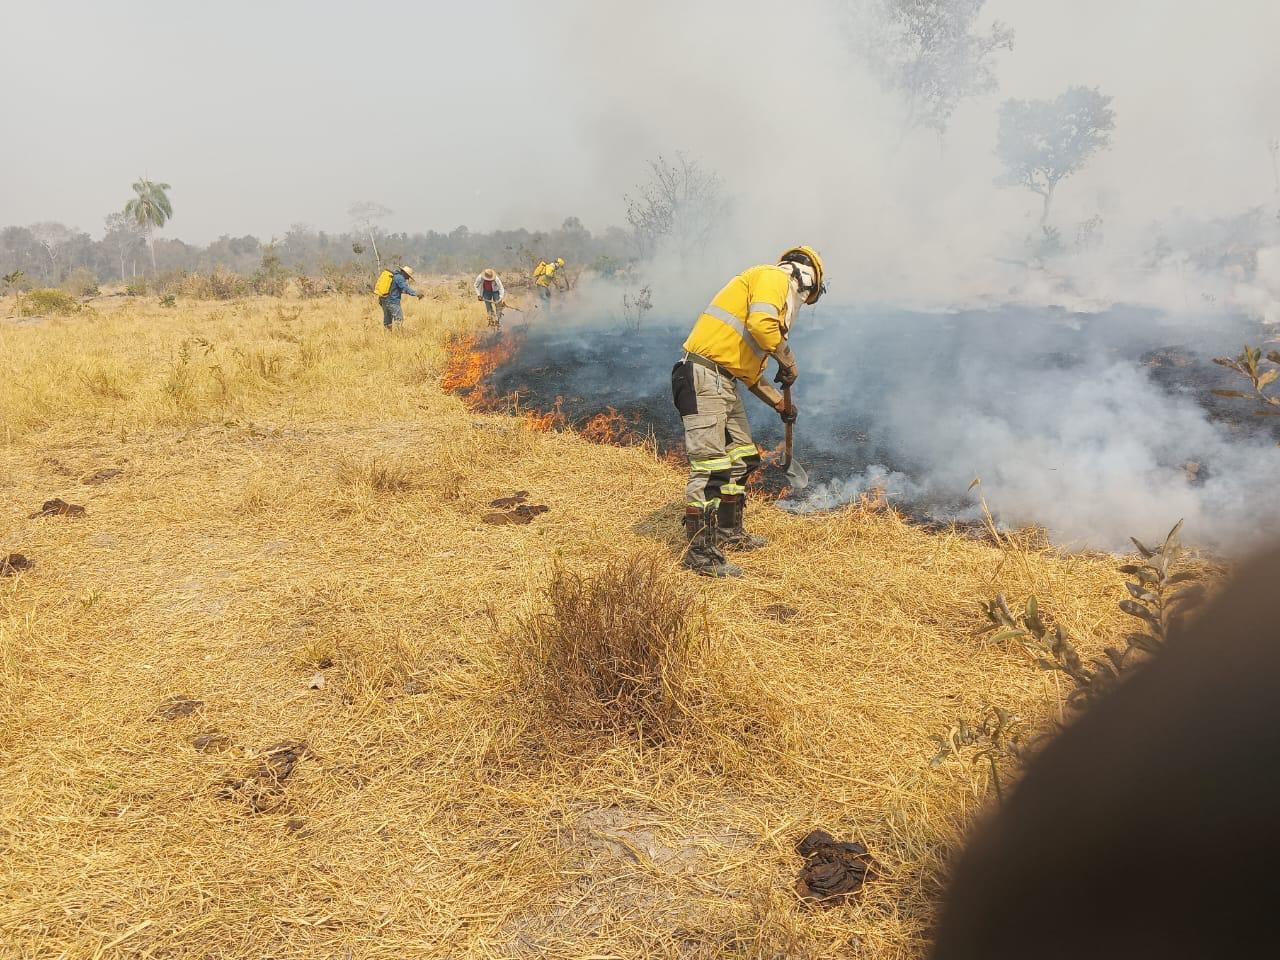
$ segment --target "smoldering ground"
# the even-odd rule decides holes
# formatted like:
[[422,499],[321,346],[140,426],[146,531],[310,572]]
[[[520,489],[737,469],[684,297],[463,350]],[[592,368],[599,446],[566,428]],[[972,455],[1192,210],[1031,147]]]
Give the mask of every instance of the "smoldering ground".
[[[914,517],[965,520],[979,518],[981,506],[969,487],[975,477],[997,521],[1007,526],[1040,525],[1063,547],[1123,548],[1129,535],[1155,538],[1183,517],[1190,542],[1230,554],[1280,532],[1280,499],[1273,494],[1280,462],[1280,428],[1273,419],[1254,417],[1248,403],[1214,397],[1211,389],[1240,386],[1210,358],[1267,333],[1246,317],[1173,316],[1153,309],[1116,307],[1093,315],[1025,306],[943,313],[821,306],[804,310],[791,338],[803,371],[794,393],[800,409],[797,453],[815,484],[783,505],[800,512],[836,507],[875,487]],[[689,325],[686,318],[663,317],[624,329],[623,320],[595,317],[529,325],[511,360],[495,372],[493,386],[501,393],[519,392],[523,404],[547,409],[558,401],[568,422],[580,422],[612,405],[668,448],[679,447],[681,425],[670,400],[669,374]],[[749,397],[749,411],[760,446],[771,447],[781,438],[776,415]]]

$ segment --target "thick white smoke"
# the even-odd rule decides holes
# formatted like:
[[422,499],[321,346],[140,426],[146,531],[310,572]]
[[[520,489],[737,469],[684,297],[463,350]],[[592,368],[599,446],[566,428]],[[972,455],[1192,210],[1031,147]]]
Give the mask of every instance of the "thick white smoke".
[[[903,135],[903,109],[856,56],[849,2],[677,4],[660,0],[636,18],[611,5],[582,3],[548,42],[548,73],[569,111],[586,119],[572,145],[595,165],[592,190],[607,182],[620,192],[645,176],[647,158],[686,148],[722,175],[733,213],[696,256],[660,259],[623,285],[649,287],[674,360],[687,325],[726,278],[796,242],[812,243],[826,255],[831,294],[796,330],[795,346],[802,363],[800,440],[826,480],[797,505],[806,510],[839,503],[872,486],[943,516],[974,516],[966,489],[975,476],[1002,523],[1042,523],[1061,544],[1119,548],[1129,534],[1154,538],[1183,516],[1192,541],[1230,551],[1280,531],[1275,440],[1226,419],[1211,419],[1202,404],[1219,371],[1205,359],[1272,335],[1249,322],[1280,320],[1280,209],[1267,144],[1280,130],[1271,38],[1280,30],[1280,6],[1267,0],[1160,2],[988,0],[985,22],[1000,18],[1017,32],[1014,51],[997,57],[998,92],[962,103],[943,141],[924,131]],[[1064,249],[1037,259],[1039,199],[1023,190],[997,188],[996,110],[1003,97],[1052,98],[1071,85],[1097,86],[1115,100],[1114,144],[1059,188],[1052,217]],[[583,338],[619,319],[620,287],[584,285]],[[1146,352],[1171,345],[1190,349],[1197,378],[1181,384],[1139,361]],[[668,368],[657,362],[627,394],[658,397]],[[771,425],[773,415],[753,404],[752,419]],[[1188,461],[1203,465],[1189,480]]]
[[[1217,403],[1209,414],[1210,389],[1225,382],[1204,352],[1217,337],[1247,336],[1251,325],[1236,319],[1207,337],[1199,324],[1152,311],[1116,310],[1097,315],[1074,315],[1021,307],[984,314],[910,315],[897,312],[827,316],[818,328],[795,336],[809,360],[813,380],[796,388],[805,410],[801,435],[810,445],[848,448],[848,437],[834,435],[831,427],[855,422],[866,435],[868,470],[832,477],[796,501],[796,509],[824,509],[880,486],[891,500],[924,507],[936,516],[973,519],[976,503],[964,493],[977,476],[991,509],[1003,524],[1042,524],[1060,545],[1121,548],[1130,534],[1149,538],[1184,517],[1189,540],[1230,553],[1280,535],[1280,498],[1275,495],[1280,458],[1275,436],[1238,401]],[[882,452],[892,458],[892,469],[874,462]]]

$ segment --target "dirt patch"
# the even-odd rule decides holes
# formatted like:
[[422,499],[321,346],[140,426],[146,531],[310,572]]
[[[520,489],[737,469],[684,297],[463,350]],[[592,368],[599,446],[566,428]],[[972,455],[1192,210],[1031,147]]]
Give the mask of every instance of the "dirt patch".
[[803,900],[828,908],[844,903],[860,890],[865,881],[875,877],[875,862],[864,845],[857,842],[839,842],[824,830],[813,830],[796,845],[796,852],[807,860],[795,883],[795,891]]
[[222,731],[214,729],[199,733],[192,741],[192,746],[201,753],[219,753],[228,750],[234,745],[231,737]]
[[0,576],[13,576],[20,572],[31,569],[35,565],[34,561],[19,553],[11,553],[0,558]]
[[103,483],[118,476],[124,472],[121,468],[103,468],[81,479],[81,483],[87,485],[95,485]]
[[539,515],[549,511],[549,507],[542,505],[521,505],[509,511],[501,512],[489,512],[482,515],[481,520],[486,523],[494,525],[513,524],[529,524]]
[[481,517],[482,522],[494,525],[515,524],[528,524],[539,515],[550,510],[546,505],[525,503],[529,496],[529,491],[518,491],[512,495],[496,499],[490,502],[489,506],[500,508],[500,511],[485,512]]
[[224,782],[217,795],[220,799],[235,800],[246,803],[253,812],[264,812],[274,808],[283,798],[285,782],[292,776],[299,761],[311,753],[307,744],[300,741],[285,741],[265,748],[259,755],[259,762],[246,776],[230,779]]
[[530,495],[528,491],[521,490],[509,496],[496,499],[490,502],[490,506],[502,509],[506,509],[514,507],[526,501]]
[[30,519],[54,516],[79,517],[85,515],[85,508],[81,505],[68,503],[60,498],[54,498],[44,502],[39,510],[30,515]]
[[202,701],[183,695],[175,695],[164,700],[159,704],[153,714],[151,719],[160,719],[170,721],[191,715],[204,706]]

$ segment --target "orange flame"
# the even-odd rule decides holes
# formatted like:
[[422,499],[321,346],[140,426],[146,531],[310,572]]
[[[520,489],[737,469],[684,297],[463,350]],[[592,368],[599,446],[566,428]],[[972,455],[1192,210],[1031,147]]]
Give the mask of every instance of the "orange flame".
[[562,410],[563,397],[558,396],[551,410],[542,413],[534,411],[526,411],[523,416],[526,424],[530,429],[541,432],[549,432],[562,430],[568,425]]
[[578,431],[583,438],[593,443],[622,446],[639,446],[646,442],[647,436],[636,429],[637,422],[629,419],[614,407],[607,407],[605,411],[593,416],[579,427]]
[[450,338],[446,343],[447,359],[441,382],[443,389],[459,395],[470,410],[491,411],[501,407],[503,401],[484,380],[515,352],[516,345],[512,340],[492,337],[482,342],[474,334]]

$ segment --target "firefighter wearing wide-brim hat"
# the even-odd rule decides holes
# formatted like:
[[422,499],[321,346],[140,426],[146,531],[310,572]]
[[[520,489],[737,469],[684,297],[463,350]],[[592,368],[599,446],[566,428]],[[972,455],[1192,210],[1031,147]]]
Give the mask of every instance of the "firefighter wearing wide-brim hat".
[[776,265],[753,266],[730,281],[700,315],[683,347],[685,354],[672,370],[673,399],[683,421],[690,474],[686,490],[685,532],[689,543],[683,565],[699,573],[717,577],[741,575],[742,569],[727,562],[722,549],[750,550],[765,546],[765,539],[747,533],[743,526],[746,480],[761,464],[760,452],[752,440],[740,384],[774,408],[787,422],[794,422],[795,407],[787,407],[781,393],[762,378],[769,357],[777,361],[776,381],[785,387],[794,383],[799,371],[786,339],[801,304],[815,304],[825,290],[822,259],[812,247],[798,246],[784,252]]
[[500,327],[503,312],[505,292],[501,279],[493,268],[486,268],[474,279],[473,288],[477,296],[484,304],[488,317],[489,327]]

